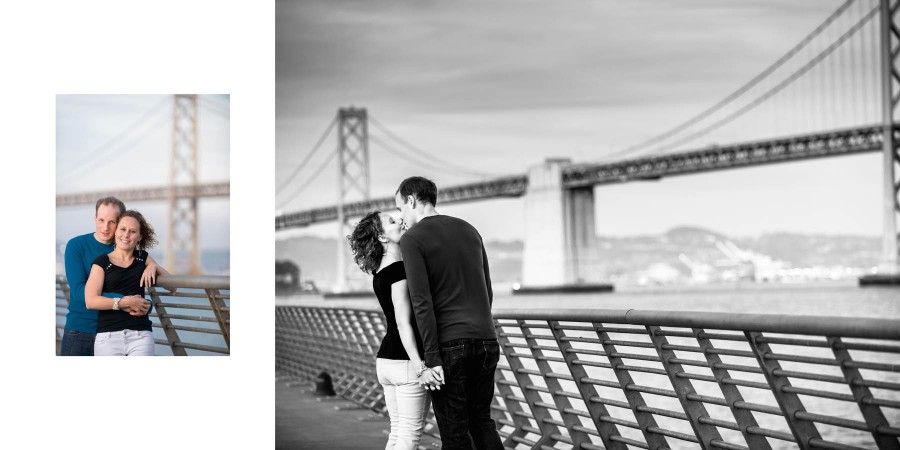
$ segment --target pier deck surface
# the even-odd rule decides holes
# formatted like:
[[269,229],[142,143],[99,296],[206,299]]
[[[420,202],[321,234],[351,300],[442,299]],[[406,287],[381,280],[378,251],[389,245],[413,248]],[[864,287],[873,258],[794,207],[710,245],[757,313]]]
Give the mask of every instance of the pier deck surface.
[[[312,393],[309,385],[294,381],[289,384],[283,380],[276,380],[276,450],[336,450],[347,449],[370,450],[384,450],[390,426],[388,419],[368,410],[357,407],[349,401],[338,397],[332,398],[317,396]],[[435,448],[432,444],[435,440],[424,435],[419,448]]]

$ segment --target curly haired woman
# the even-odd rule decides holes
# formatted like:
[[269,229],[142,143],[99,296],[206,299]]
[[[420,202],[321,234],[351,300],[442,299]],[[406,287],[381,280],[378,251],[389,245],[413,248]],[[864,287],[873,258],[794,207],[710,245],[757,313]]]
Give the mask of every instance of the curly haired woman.
[[378,380],[384,390],[385,400],[390,418],[391,430],[385,450],[417,449],[431,401],[423,384],[431,382],[432,373],[426,370],[422,360],[423,347],[412,312],[399,242],[404,231],[400,221],[385,213],[377,211],[368,214],[359,222],[348,239],[357,265],[365,272],[373,275],[373,289],[386,318],[387,330],[377,354],[376,369]]
[[[147,250],[157,243],[154,230],[139,212],[130,209],[120,216],[115,233],[115,247],[112,252],[97,257],[93,262],[85,288],[85,299],[87,308],[99,310],[94,352],[96,356],[153,356],[155,344],[152,334],[152,324],[147,313],[130,313],[123,310],[131,302],[144,301],[144,289],[140,284],[148,255]],[[113,299],[101,296],[102,292],[123,294],[121,299]],[[159,274],[169,274],[166,270],[159,266]]]

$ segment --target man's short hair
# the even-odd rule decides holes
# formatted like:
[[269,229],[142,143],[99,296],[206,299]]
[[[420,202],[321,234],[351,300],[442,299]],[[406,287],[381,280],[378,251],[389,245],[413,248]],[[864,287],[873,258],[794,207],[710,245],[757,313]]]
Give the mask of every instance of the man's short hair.
[[405,204],[407,196],[411,195],[419,201],[423,202],[427,202],[434,206],[436,205],[437,193],[437,188],[434,182],[423,177],[413,176],[402,181],[397,191],[402,197]]
[[96,203],[95,210],[95,217],[99,210],[100,206],[105,204],[115,206],[119,209],[119,215],[126,211],[125,204],[120,200],[115,197],[110,196],[99,199]]

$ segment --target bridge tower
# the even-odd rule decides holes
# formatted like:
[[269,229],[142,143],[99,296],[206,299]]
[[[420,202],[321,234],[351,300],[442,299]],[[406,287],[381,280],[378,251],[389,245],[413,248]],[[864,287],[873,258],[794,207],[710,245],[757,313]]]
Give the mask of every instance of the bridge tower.
[[197,196],[186,198],[176,198],[175,187],[181,185],[198,186],[198,132],[197,123],[198,101],[197,95],[184,95],[180,94],[173,97],[173,142],[171,159],[168,200],[169,204],[169,236],[166,249],[165,266],[177,274],[202,274],[199,255],[198,231]]
[[898,70],[898,54],[900,46],[900,33],[896,19],[896,14],[900,4],[900,0],[880,0],[881,63],[882,99],[884,172],[883,176],[884,210],[883,254],[882,266],[878,272],[893,275],[900,275],[900,230],[897,225],[900,221],[900,157],[900,130],[895,128],[897,107],[900,102],[900,70]]
[[339,184],[337,208],[338,216],[338,252],[336,291],[346,291],[348,287],[348,263],[346,259],[348,248],[346,237],[350,232],[343,209],[345,203],[350,196],[362,195],[362,200],[368,201],[370,197],[370,185],[368,139],[367,112],[366,108],[340,108],[338,112],[338,149],[339,171],[338,180]]
[[562,169],[571,162],[567,159],[548,159],[544,164],[531,168],[528,175],[529,182],[525,198],[525,247],[523,253],[522,285],[527,288],[544,287],[560,287],[574,285],[597,284],[601,281],[599,252],[595,228],[595,210],[593,185],[569,190],[563,186]]

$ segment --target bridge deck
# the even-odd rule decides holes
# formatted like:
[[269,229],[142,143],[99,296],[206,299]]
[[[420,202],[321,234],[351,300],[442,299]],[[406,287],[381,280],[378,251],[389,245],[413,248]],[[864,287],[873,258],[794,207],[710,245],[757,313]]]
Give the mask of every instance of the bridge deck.
[[[387,418],[383,418],[371,411],[357,407],[352,403],[339,397],[329,398],[313,395],[307,384],[276,379],[276,450],[334,450],[347,449],[370,450],[384,450],[390,426]],[[424,435],[419,447],[433,448],[434,439]]]

